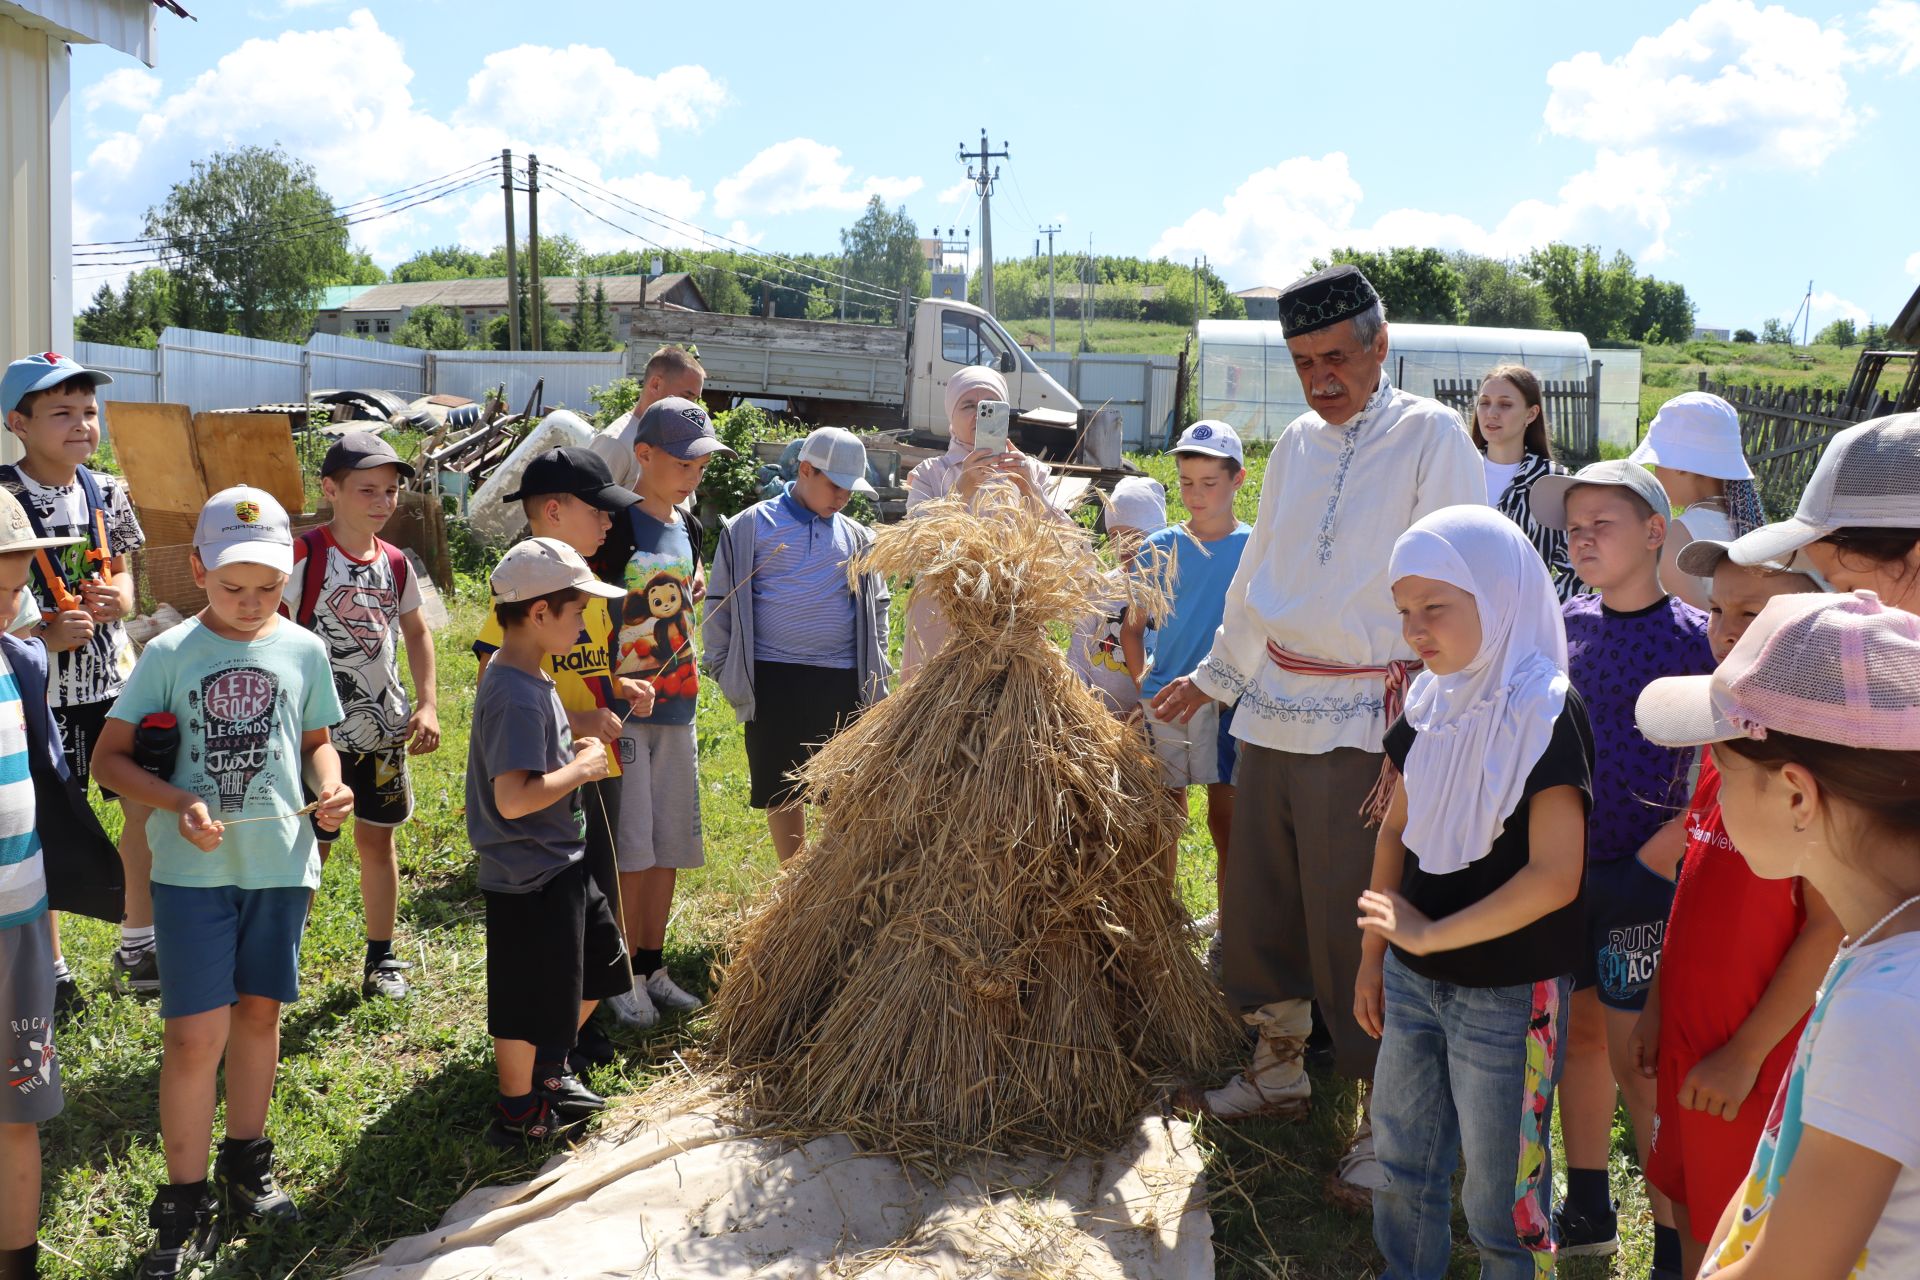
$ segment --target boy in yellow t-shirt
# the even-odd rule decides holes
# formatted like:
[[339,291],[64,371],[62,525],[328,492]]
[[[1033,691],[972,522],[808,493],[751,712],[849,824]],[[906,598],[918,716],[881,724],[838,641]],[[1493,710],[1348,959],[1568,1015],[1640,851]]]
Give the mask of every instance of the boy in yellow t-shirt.
[[[523,504],[532,536],[558,539],[588,558],[597,551],[611,525],[611,514],[638,503],[638,494],[613,482],[607,463],[586,448],[560,447],[538,454],[524,470],[519,490],[502,500]],[[650,714],[655,694],[648,682],[615,676],[611,668],[616,624],[605,600],[591,597],[582,615],[582,631],[572,650],[548,660],[573,735],[617,744],[625,718]],[[621,767],[616,752],[609,751],[609,775],[581,790],[586,824],[586,866],[618,916],[619,890],[614,841],[617,830]],[[502,629],[490,610],[472,647],[482,669],[502,643]],[[577,1052],[590,1063],[611,1060],[612,1047],[589,1027],[583,1029]],[[649,1024],[617,999],[602,1004],[618,1022],[642,1027]]]

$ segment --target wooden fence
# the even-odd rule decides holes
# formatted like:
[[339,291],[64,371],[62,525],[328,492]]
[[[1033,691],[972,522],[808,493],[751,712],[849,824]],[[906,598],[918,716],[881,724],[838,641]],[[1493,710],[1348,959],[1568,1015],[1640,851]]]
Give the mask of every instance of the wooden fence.
[[1876,392],[1862,405],[1849,404],[1846,391],[1768,386],[1737,386],[1710,381],[1704,371],[1699,376],[1699,389],[1725,398],[1738,411],[1742,426],[1742,445],[1770,516],[1778,518],[1793,510],[1826,442],[1838,431],[1894,410],[1886,395]]
[[[1595,362],[1588,379],[1575,381],[1543,381],[1541,385],[1544,410],[1556,452],[1563,463],[1574,469],[1599,459],[1598,438],[1600,406],[1600,362]],[[1471,422],[1480,386],[1480,379],[1435,379],[1433,397],[1460,413],[1463,420]]]

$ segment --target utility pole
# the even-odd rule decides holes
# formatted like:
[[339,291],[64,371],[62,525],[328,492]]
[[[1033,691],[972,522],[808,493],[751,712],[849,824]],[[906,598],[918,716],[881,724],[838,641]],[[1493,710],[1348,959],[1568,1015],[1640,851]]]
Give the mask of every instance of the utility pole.
[[[999,166],[990,166],[990,161],[997,158],[1009,158],[1008,143],[1003,139],[1001,151],[990,151],[986,130],[982,126],[979,152],[967,152],[964,142],[959,145],[958,159],[969,164],[968,177],[974,180],[980,203],[982,230],[982,275],[981,306],[991,315],[994,311],[993,276],[993,259],[990,216],[990,199],[994,183],[999,175]],[[977,173],[971,162],[978,160],[979,166]]]
[[542,324],[545,297],[540,265],[540,250],[538,208],[539,182],[539,164],[537,156],[530,154],[528,165],[529,222],[530,232],[529,257],[529,292],[528,297],[530,349],[537,351],[544,350]]
[[1080,299],[1081,339],[1081,349],[1084,353],[1088,349],[1087,322],[1091,296],[1092,237],[1089,233],[1089,246],[1087,256],[1083,263],[1082,276],[1082,291]]
[[517,253],[514,214],[514,192],[511,150],[503,149],[501,153],[502,183],[505,201],[506,264],[507,276],[507,308],[509,339],[509,350],[518,351],[521,346],[517,285]]
[[1055,332],[1054,242],[1054,236],[1063,229],[1058,226],[1045,226],[1038,230],[1047,237],[1047,251],[1049,267],[1049,350],[1058,350]]

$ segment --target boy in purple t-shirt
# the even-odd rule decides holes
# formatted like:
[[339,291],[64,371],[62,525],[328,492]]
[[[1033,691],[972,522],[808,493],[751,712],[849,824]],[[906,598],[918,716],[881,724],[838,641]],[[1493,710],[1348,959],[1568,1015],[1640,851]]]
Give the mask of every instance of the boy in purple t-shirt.
[[[1567,1058],[1560,1088],[1569,1190],[1554,1222],[1558,1253],[1568,1256],[1612,1254],[1618,1247],[1616,1208],[1608,1190],[1607,1167],[1616,1090],[1626,1099],[1644,1169],[1655,1101],[1653,1083],[1633,1067],[1628,1044],[1657,964],[1685,837],[1683,824],[1688,792],[1689,753],[1656,746],[1639,734],[1633,715],[1640,690],[1657,677],[1708,674],[1713,670],[1706,615],[1663,591],[1658,572],[1670,503],[1658,480],[1638,464],[1607,460],[1568,476],[1542,477],[1529,497],[1535,523],[1567,532],[1572,568],[1595,594],[1577,596],[1563,606],[1571,682],[1586,704],[1596,744],[1584,890],[1588,937],[1572,1003]],[[1656,1223],[1654,1277],[1680,1273],[1679,1241],[1667,1201],[1648,1187]]]

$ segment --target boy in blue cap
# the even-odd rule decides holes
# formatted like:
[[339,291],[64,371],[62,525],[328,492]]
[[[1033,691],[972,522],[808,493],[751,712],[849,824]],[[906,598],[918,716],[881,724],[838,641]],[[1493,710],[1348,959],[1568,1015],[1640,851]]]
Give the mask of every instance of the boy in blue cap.
[[[35,552],[29,586],[40,618],[28,633],[42,640],[51,658],[47,694],[63,740],[70,773],[84,780],[110,708],[125,686],[136,656],[122,621],[133,612],[136,592],[128,556],[145,542],[123,479],[86,466],[101,439],[96,388],[113,380],[59,353],[43,352],[12,361],[0,382],[0,415],[23,449],[20,461],[0,467],[0,484],[21,503],[38,538],[74,539],[72,546]],[[126,874],[126,916],[121,925],[121,944],[112,957],[110,983],[115,992],[156,992],[159,984],[150,889],[151,854],[144,835],[146,807],[122,800],[125,818],[119,847]],[[53,930],[56,981],[62,1010],[82,1004],[78,985],[60,952],[57,923]]]

